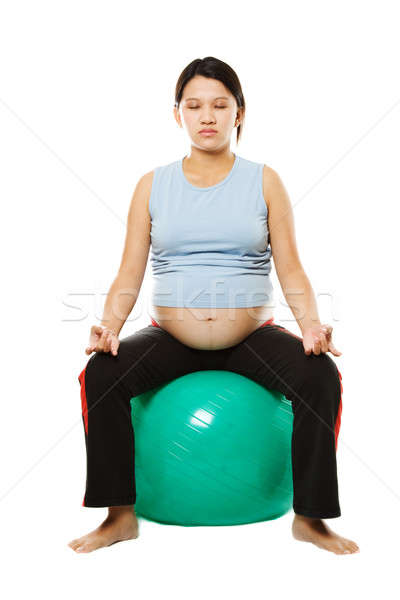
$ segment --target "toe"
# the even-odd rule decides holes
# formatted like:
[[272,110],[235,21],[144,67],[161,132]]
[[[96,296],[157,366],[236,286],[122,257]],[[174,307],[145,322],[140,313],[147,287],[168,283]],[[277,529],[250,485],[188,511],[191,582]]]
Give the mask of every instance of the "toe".
[[68,544],[71,548],[75,550],[77,546],[78,546],[80,542],[79,543],[79,539],[75,539],[71,541]]
[[353,542],[349,540],[346,540],[343,545],[343,553],[347,554],[356,552],[358,548],[356,544]]
[[336,549],[338,551],[335,553],[340,554],[348,554],[350,553],[350,549],[349,549],[346,544],[343,540],[338,542]]

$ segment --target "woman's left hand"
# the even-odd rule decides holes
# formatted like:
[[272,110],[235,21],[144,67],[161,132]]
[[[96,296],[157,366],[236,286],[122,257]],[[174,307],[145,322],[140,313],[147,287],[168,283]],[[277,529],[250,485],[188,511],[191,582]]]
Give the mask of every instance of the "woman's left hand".
[[312,352],[318,356],[321,352],[330,352],[336,356],[340,356],[342,353],[336,349],[332,341],[332,333],[333,327],[328,324],[322,324],[307,328],[303,333],[303,343],[305,354],[310,355]]

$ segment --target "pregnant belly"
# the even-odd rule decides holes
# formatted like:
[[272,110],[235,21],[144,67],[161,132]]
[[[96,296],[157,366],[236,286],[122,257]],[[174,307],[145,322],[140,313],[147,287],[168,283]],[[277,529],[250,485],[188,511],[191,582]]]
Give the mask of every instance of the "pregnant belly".
[[273,314],[271,306],[263,306],[240,308],[194,308],[157,306],[153,305],[151,313],[152,324],[165,330],[186,345],[197,349],[216,350],[227,348],[239,343],[254,331],[269,321],[273,321]]

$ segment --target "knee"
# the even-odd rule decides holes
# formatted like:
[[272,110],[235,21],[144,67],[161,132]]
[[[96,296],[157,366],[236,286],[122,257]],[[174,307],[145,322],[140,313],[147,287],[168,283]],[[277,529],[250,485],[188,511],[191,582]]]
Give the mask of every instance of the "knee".
[[310,363],[311,369],[311,378],[315,385],[322,386],[338,384],[339,382],[339,373],[335,362],[327,353],[323,353],[319,355],[311,355],[312,359]]
[[337,409],[341,398],[341,379],[335,361],[325,353],[318,355],[308,355],[307,367],[304,371],[305,383],[308,389],[312,391],[312,396],[326,405],[330,405]]
[[119,366],[117,358],[110,353],[96,352],[90,358],[86,366],[85,379],[86,390],[94,389],[99,392],[109,388],[112,384],[116,382],[119,376]]

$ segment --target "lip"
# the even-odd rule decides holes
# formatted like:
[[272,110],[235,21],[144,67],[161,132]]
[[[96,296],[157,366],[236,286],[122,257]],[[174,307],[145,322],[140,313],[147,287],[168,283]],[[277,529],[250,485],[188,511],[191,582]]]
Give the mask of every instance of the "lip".
[[207,135],[212,135],[217,133],[217,131],[216,130],[208,129],[204,129],[199,131],[199,134],[209,136]]

